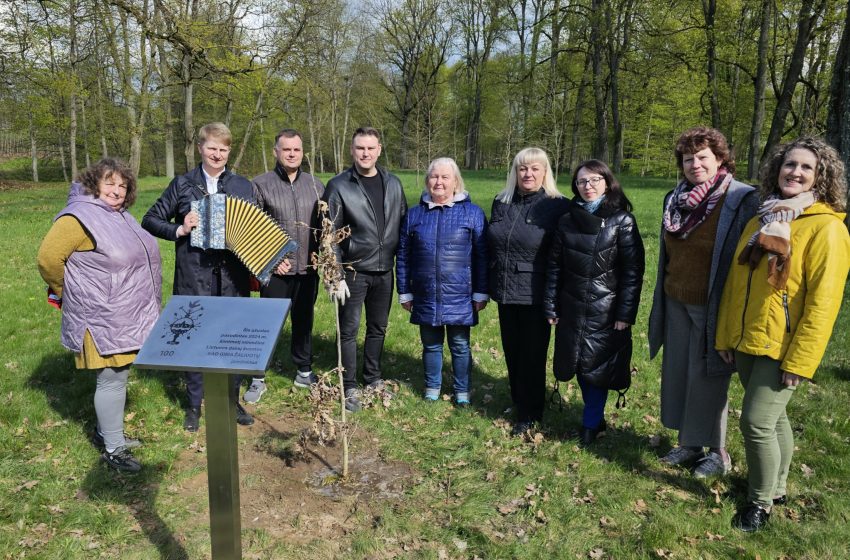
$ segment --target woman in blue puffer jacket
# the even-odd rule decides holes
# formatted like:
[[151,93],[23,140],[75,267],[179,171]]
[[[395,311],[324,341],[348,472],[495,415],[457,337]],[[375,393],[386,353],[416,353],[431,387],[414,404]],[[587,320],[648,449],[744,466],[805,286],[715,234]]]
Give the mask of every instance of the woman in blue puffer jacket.
[[455,404],[461,408],[469,405],[469,383],[471,368],[470,343],[470,327],[478,323],[478,314],[489,301],[486,238],[486,220],[483,210],[471,202],[456,162],[450,158],[438,158],[430,163],[425,180],[425,190],[418,205],[410,209],[402,222],[397,257],[397,279],[400,304],[411,314],[411,323],[420,325],[425,377],[425,399],[431,401],[439,400],[442,377],[443,342],[447,335],[452,361]]

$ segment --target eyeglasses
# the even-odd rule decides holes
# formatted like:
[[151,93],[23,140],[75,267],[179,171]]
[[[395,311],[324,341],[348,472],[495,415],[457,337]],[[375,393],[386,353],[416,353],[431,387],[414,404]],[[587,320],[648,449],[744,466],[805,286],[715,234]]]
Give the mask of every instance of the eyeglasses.
[[589,183],[592,187],[596,187],[600,182],[604,180],[604,178],[600,176],[593,177],[586,179],[580,179],[576,181],[577,186],[583,188]]

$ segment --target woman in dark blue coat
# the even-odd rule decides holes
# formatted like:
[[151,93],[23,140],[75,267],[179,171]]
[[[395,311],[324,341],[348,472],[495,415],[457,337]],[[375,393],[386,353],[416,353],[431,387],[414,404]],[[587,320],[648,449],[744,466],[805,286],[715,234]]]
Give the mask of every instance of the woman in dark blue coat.
[[478,312],[485,308],[488,299],[486,220],[483,210],[471,202],[455,161],[449,158],[439,158],[430,163],[426,176],[426,187],[419,204],[410,209],[402,222],[397,257],[397,279],[400,304],[411,314],[411,323],[419,325],[423,349],[426,400],[435,401],[439,398],[442,378],[443,341],[447,335],[452,358],[455,404],[462,407],[469,404],[469,381],[471,369],[470,327],[478,323]]
[[637,315],[644,271],[644,248],[630,204],[608,166],[599,160],[589,160],[579,165],[572,179],[573,204],[560,220],[551,247],[547,270],[544,300],[544,310],[550,324],[556,325],[554,364],[555,378],[564,381],[576,376],[585,403],[580,438],[584,446],[592,443],[600,432],[605,430],[604,411],[608,390],[624,390],[630,386],[630,361],[632,350],[631,329]]

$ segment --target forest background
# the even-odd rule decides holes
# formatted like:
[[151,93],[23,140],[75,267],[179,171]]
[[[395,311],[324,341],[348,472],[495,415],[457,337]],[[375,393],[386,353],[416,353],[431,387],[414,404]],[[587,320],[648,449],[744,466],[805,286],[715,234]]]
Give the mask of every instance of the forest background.
[[127,159],[141,175],[172,176],[196,165],[196,128],[209,121],[224,121],[234,132],[233,168],[249,177],[274,165],[270,149],[276,132],[283,126],[303,131],[308,164],[314,171],[334,173],[349,165],[348,140],[355,127],[367,124],[384,131],[383,165],[397,169],[422,169],[434,156],[452,156],[466,169],[505,168],[516,151],[529,144],[546,148],[562,173],[589,156],[609,161],[616,172],[670,177],[677,173],[671,147],[679,131],[699,123],[722,129],[736,149],[740,177],[755,180],[760,159],[779,141],[803,134],[821,134],[850,158],[850,1],[836,0],[365,0],[348,3],[340,0],[20,0],[0,3],[0,146],[4,178],[67,181],[91,161],[107,154]]

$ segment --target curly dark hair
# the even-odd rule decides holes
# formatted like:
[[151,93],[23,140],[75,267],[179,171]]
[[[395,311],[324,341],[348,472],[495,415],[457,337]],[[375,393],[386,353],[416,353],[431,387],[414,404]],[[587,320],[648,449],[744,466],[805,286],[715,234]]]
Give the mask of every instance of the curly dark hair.
[[82,171],[78,176],[78,180],[81,184],[84,192],[92,195],[97,198],[100,194],[99,184],[101,180],[104,180],[116,175],[120,176],[124,181],[126,185],[127,191],[123,206],[124,210],[130,208],[136,200],[137,188],[137,184],[135,176],[129,167],[123,161],[112,158],[104,158]]
[[815,180],[812,190],[818,201],[824,202],[837,212],[842,212],[846,210],[847,184],[844,163],[836,150],[822,139],[814,137],[801,137],[786,144],[777,146],[763,164],[760,173],[761,184],[759,188],[762,200],[779,192],[778,183],[779,172],[788,154],[795,149],[804,149],[813,153],[817,159],[817,166],[815,172]]
[[733,154],[723,133],[716,129],[703,126],[698,126],[684,131],[680,136],[675,145],[675,154],[677,165],[681,171],[683,167],[683,155],[688,154],[694,154],[706,148],[710,149],[718,159],[722,161],[724,167],[733,175],[736,167]]
[[621,186],[611,170],[603,161],[592,159],[580,163],[575,169],[572,178],[571,186],[573,194],[577,197],[581,198],[577,185],[577,175],[583,168],[590,172],[600,174],[604,179],[607,186],[606,188],[605,199],[602,203],[603,206],[618,210],[632,211],[632,205],[624,193]]

